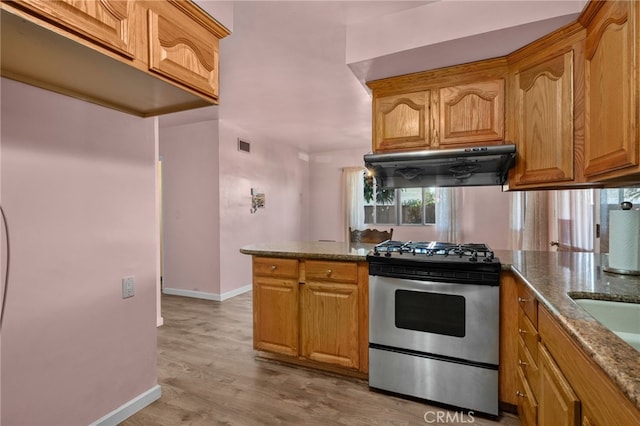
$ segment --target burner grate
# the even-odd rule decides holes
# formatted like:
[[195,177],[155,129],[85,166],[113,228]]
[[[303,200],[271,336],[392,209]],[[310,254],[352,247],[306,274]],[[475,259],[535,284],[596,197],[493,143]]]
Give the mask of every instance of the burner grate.
[[419,253],[428,257],[433,256],[456,256],[463,258],[477,259],[478,257],[493,258],[493,252],[486,244],[472,243],[459,244],[442,242],[416,242],[410,241],[406,242],[396,241],[386,241],[375,246],[373,253],[374,257],[383,254],[388,257],[392,254],[400,254],[407,253],[415,255]]

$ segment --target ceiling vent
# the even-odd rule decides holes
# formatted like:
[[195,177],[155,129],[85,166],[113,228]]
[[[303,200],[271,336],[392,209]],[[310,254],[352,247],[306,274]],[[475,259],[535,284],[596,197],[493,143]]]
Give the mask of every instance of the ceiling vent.
[[238,151],[249,153],[250,153],[250,147],[251,145],[249,141],[241,140],[243,139],[238,138]]

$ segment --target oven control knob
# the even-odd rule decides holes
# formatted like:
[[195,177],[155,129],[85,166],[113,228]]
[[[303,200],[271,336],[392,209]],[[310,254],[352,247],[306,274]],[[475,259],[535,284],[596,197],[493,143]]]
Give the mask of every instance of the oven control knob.
[[388,251],[385,253],[385,257],[391,257],[391,253],[392,252]]
[[475,252],[470,256],[469,261],[476,262],[477,262],[478,258],[477,257],[477,252]]
[[374,250],[373,255],[376,256],[380,256],[380,254],[377,248],[378,247],[374,247],[373,252]]

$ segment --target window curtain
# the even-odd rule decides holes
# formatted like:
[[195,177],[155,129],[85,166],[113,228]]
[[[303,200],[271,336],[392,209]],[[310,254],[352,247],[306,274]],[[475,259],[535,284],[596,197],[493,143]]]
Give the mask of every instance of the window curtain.
[[594,240],[593,236],[595,219],[594,214],[594,189],[584,190],[538,191],[515,192],[511,194],[510,231],[510,248],[514,250],[550,250],[550,241],[557,240],[560,244],[557,250],[584,251],[594,251]]
[[350,242],[349,228],[356,229],[364,229],[364,183],[363,181],[365,169],[362,167],[348,167],[343,169],[344,217],[345,228],[344,233],[346,242]]
[[594,225],[595,221],[594,214],[595,210],[594,205],[594,189],[584,189],[582,190],[575,190],[555,191],[555,197],[554,202],[557,213],[558,227],[558,239],[561,245],[559,249],[566,249],[576,251],[594,251]]
[[440,187],[435,190],[436,196],[436,237],[438,241],[445,242],[462,243],[461,238],[462,238],[459,212],[462,210],[462,187],[452,187],[440,188]]
[[549,224],[550,220],[549,209],[549,194],[545,191],[528,191],[526,192],[517,192],[511,193],[510,214],[510,237],[511,249],[516,250],[540,250],[544,251],[549,250]]

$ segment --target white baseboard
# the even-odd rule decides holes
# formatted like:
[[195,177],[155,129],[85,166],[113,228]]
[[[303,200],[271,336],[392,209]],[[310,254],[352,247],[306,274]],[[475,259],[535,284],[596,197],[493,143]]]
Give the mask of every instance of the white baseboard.
[[161,397],[161,389],[160,385],[157,385],[146,391],[94,422],[91,426],[113,426],[117,425],[144,408]]
[[173,295],[196,298],[215,301],[223,301],[233,297],[247,292],[252,290],[252,285],[250,284],[221,294],[217,294],[199,291],[170,288],[163,288],[163,294]]

